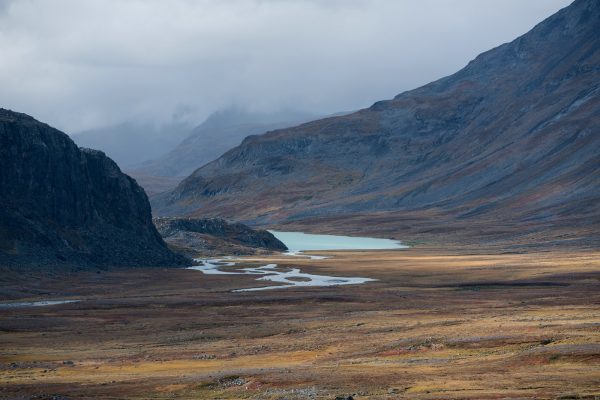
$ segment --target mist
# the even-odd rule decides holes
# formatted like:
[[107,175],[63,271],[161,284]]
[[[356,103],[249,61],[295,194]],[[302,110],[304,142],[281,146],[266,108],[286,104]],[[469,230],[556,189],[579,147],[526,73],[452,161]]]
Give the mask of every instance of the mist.
[[570,2],[566,0],[481,0],[365,1],[285,1],[251,0],[209,1],[31,0],[27,1],[0,1],[0,106],[29,114],[69,133],[131,121],[154,123],[199,123],[210,113],[233,105],[257,112],[285,109],[299,110],[320,115],[361,108],[454,72],[481,52],[513,39]]

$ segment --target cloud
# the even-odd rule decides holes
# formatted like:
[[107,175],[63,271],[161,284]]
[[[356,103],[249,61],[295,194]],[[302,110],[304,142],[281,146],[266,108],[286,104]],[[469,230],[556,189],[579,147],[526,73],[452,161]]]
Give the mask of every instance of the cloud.
[[360,108],[456,71],[479,53],[514,38],[530,29],[533,25],[568,4],[569,0],[420,0],[352,0],[348,1],[236,0],[34,0],[0,1],[0,106],[28,113],[69,132],[109,125],[126,120],[165,122],[175,117],[199,120],[213,111],[233,104],[260,111],[287,108],[324,113]]

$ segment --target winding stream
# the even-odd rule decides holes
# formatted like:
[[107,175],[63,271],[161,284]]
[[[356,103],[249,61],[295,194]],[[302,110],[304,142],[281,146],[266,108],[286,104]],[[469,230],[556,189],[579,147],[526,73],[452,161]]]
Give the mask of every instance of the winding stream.
[[291,287],[306,287],[329,286],[360,284],[376,280],[375,279],[358,277],[337,277],[305,273],[298,268],[285,269],[279,270],[277,264],[269,264],[258,267],[250,267],[232,271],[230,270],[222,270],[219,268],[235,266],[237,263],[222,259],[195,259],[203,264],[187,268],[197,270],[210,275],[261,275],[255,280],[264,281],[270,281],[280,283],[281,285],[259,287],[239,289],[233,290],[233,292],[258,291]]
[[73,303],[81,301],[79,300],[47,300],[43,301],[19,302],[12,302],[0,303],[0,309],[22,308],[29,307],[50,306],[55,305]]
[[[276,264],[269,264],[258,267],[250,267],[231,270],[222,268],[230,268],[235,266],[240,262],[232,261],[233,257],[226,257],[222,259],[195,259],[200,265],[187,268],[197,270],[208,275],[259,275],[256,281],[269,281],[278,283],[278,285],[237,289],[232,292],[242,292],[280,289],[294,287],[320,287],[361,284],[374,281],[377,279],[361,277],[340,277],[305,273],[298,268],[281,268]],[[329,258],[325,256],[304,254],[302,252],[308,250],[362,250],[385,249],[400,249],[408,248],[399,241],[386,239],[368,238],[328,235],[316,235],[297,232],[287,232],[269,231],[285,244],[290,250],[283,255],[298,257],[305,257],[315,261]],[[250,258],[242,261],[252,261]]]

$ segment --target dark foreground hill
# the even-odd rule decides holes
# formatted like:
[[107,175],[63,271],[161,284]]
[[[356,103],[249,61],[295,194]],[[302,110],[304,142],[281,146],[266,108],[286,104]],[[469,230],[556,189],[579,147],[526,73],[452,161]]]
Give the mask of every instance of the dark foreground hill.
[[172,253],[166,246],[152,223],[150,206],[144,191],[133,179],[122,173],[116,164],[99,151],[78,148],[67,135],[24,114],[0,109],[0,265],[31,266],[65,264],[81,266],[170,266],[184,263],[185,259]]
[[522,37],[480,55],[457,73],[352,114],[315,121],[300,126],[251,137],[215,161],[197,170],[171,192],[155,199],[155,212],[159,215],[199,215],[232,218],[259,225],[310,226],[310,230],[329,230],[381,234],[437,234],[439,238],[460,234],[471,239],[527,236],[528,240],[542,240],[547,232],[556,240],[592,240],[600,224],[600,5],[597,0],[578,0],[541,23]]

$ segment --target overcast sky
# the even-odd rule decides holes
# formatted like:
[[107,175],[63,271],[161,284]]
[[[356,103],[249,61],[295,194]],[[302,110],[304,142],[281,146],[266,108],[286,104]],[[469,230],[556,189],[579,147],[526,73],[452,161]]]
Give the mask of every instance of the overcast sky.
[[456,71],[479,53],[523,34],[539,22],[571,2],[567,0],[289,0],[90,0],[0,0],[0,106],[29,114],[69,133],[128,120],[166,122],[178,117],[199,123],[210,112],[233,105],[260,111],[289,108],[323,114],[361,108]]

